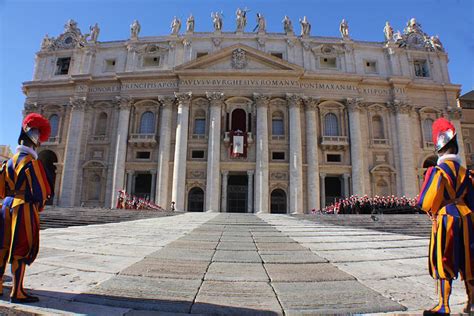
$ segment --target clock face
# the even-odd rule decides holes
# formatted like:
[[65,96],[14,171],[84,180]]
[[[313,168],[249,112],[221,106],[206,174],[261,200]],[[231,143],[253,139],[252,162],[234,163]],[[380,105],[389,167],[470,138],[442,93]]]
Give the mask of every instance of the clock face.
[[424,39],[422,35],[414,33],[415,34],[410,34],[407,40],[407,41],[410,46],[419,47],[423,46],[424,44]]
[[71,44],[73,40],[72,37],[69,36],[65,38],[64,43],[67,44]]

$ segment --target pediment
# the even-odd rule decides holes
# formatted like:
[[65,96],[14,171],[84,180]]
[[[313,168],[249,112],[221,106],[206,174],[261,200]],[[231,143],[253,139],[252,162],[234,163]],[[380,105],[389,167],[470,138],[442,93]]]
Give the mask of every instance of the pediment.
[[213,53],[196,59],[187,63],[180,65],[175,68],[175,72],[180,73],[194,73],[204,71],[208,73],[219,73],[223,72],[242,73],[275,73],[300,74],[304,72],[303,68],[297,65],[290,63],[272,55],[243,44],[236,44]]

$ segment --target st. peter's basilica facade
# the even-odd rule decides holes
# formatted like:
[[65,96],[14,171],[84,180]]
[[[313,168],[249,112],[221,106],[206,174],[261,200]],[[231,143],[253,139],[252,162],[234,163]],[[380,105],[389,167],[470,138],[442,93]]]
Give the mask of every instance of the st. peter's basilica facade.
[[23,88],[26,95],[25,113],[39,112],[48,117],[52,125],[52,136],[41,148],[40,156],[55,175],[55,195],[53,203],[62,206],[115,206],[118,190],[123,189],[130,193],[147,198],[166,208],[174,201],[177,211],[256,212],[300,213],[319,208],[338,197],[352,194],[414,196],[418,193],[425,167],[434,161],[430,124],[439,116],[450,117],[460,131],[460,110],[455,102],[461,86],[450,83],[447,55],[437,37],[427,35],[415,19],[410,20],[403,32],[394,32],[387,21],[379,42],[359,41],[351,38],[347,21],[340,23],[341,37],[312,36],[310,21],[300,18],[297,35],[289,18],[285,16],[281,33],[267,32],[264,16],[259,14],[254,32],[246,31],[246,11],[238,10],[236,31],[222,31],[222,15],[213,12],[214,32],[194,32],[194,18],[190,15],[181,31],[181,20],[174,18],[169,36],[140,37],[140,22],[134,21],[130,28],[130,38],[120,41],[100,42],[98,25],[91,26],[89,34],[83,34],[73,20],[68,21],[62,34],[55,38],[45,37],[36,58],[33,80],[24,83]]

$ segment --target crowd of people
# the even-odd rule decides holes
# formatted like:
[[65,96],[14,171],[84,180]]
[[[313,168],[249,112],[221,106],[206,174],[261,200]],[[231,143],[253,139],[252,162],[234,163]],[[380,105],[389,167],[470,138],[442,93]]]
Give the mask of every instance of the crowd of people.
[[379,211],[390,210],[396,212],[398,211],[403,212],[410,212],[417,213],[418,211],[416,205],[417,201],[417,197],[413,198],[409,198],[405,196],[399,197],[393,195],[389,196],[380,196],[376,195],[375,197],[353,195],[347,198],[337,199],[331,204],[319,210],[312,210],[312,213],[325,214],[371,214],[375,211]]
[[125,190],[119,190],[118,199],[116,209],[126,209],[143,210],[147,210],[166,211],[162,207],[146,199],[130,194],[126,193]]

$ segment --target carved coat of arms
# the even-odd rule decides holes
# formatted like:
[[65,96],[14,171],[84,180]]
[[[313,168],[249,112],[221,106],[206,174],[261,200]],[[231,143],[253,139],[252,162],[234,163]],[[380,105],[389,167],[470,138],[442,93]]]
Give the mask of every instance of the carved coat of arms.
[[237,48],[239,49],[235,49],[232,53],[232,60],[231,62],[232,68],[237,69],[242,69],[246,67],[247,65],[247,58],[246,53],[243,49]]

